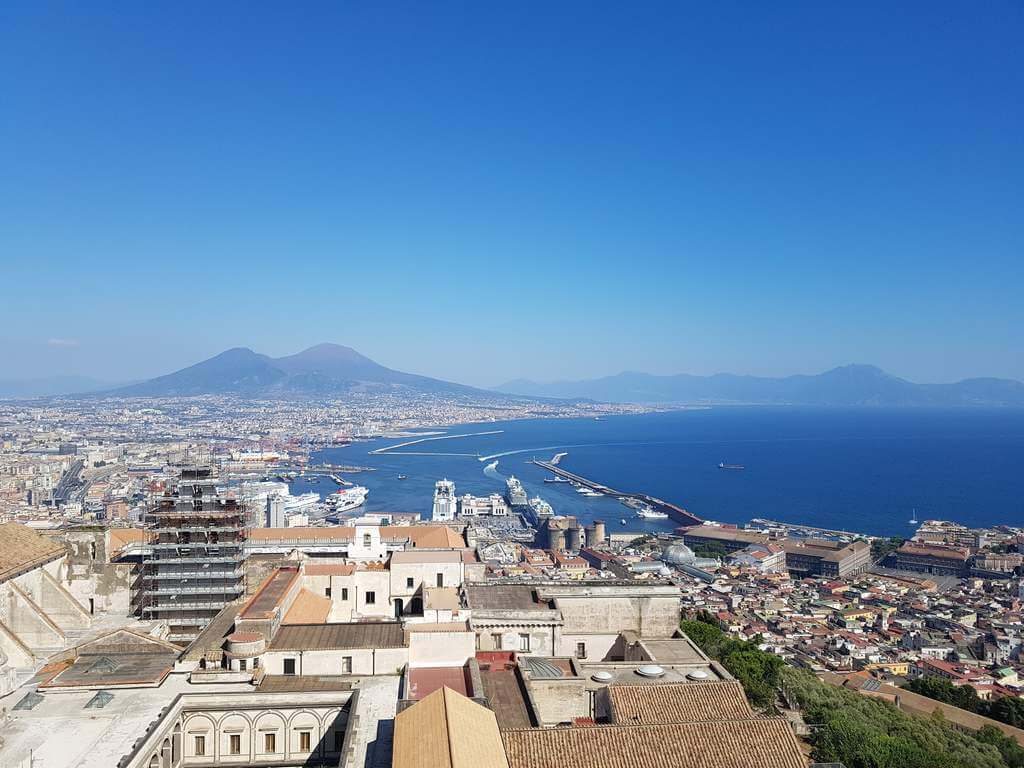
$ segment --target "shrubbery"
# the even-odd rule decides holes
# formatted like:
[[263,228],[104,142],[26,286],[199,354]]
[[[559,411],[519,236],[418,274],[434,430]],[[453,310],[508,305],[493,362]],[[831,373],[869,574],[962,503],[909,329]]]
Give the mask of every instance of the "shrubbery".
[[947,724],[940,715],[930,718],[910,716],[885,701],[824,683],[809,672],[785,666],[780,657],[758,649],[756,643],[736,640],[725,634],[708,614],[681,622],[681,629],[711,657],[716,659],[740,681],[752,706],[764,709],[772,708],[778,690],[784,690],[787,698],[800,708],[812,731],[810,738],[814,759],[821,762],[841,762],[848,768],[1024,768],[1024,749],[993,726],[987,727],[974,736],[962,732]]

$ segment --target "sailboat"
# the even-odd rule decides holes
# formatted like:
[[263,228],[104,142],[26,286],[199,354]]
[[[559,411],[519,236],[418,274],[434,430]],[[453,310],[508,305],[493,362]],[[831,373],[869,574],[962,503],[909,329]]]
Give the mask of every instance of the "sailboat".
[[916,517],[916,508],[915,508],[912,513],[912,518],[908,521],[912,525],[917,525],[918,521]]

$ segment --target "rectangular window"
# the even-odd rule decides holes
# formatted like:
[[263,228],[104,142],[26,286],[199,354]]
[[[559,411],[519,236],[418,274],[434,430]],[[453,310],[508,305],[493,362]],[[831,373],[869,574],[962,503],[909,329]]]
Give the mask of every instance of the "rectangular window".
[[372,544],[372,538],[370,533],[365,533],[363,536],[363,548],[369,548]]
[[311,748],[311,731],[299,731],[299,750],[303,752],[308,752]]
[[444,587],[444,578],[443,573],[436,573],[436,585],[439,589]]
[[587,659],[586,646],[585,642],[578,642],[576,645],[576,657],[579,659]]
[[352,656],[342,656],[342,674],[352,674]]
[[241,755],[241,734],[233,734],[229,736],[229,754],[234,755]]
[[502,634],[498,633],[492,634],[492,644],[494,650],[502,650]]
[[325,588],[325,596],[329,598],[332,596],[332,588],[329,586]]
[[239,664],[240,671],[246,671],[247,669],[247,660],[245,659],[240,659]]
[[267,753],[272,753],[276,752],[276,733],[266,733],[264,736],[264,751]]
[[206,744],[205,736],[194,736],[194,752],[196,756],[206,756],[205,744]]
[[342,588],[341,594],[341,598],[343,602],[348,600],[348,588]]
[[519,652],[530,652],[530,635],[527,633],[520,633],[519,636]]
[[406,585],[407,589],[413,589],[414,587],[414,580],[411,576],[406,579]]
[[296,662],[294,658],[289,658],[283,660],[283,671],[285,675],[295,675],[296,671]]
[[375,604],[375,591],[367,591],[365,594],[365,602],[367,605],[371,605]]

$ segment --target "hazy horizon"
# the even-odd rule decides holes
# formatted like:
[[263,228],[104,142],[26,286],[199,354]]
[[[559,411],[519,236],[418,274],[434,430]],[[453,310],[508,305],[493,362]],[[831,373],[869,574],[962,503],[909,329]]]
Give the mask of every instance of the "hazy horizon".
[[577,2],[501,6],[308,4],[301,13],[252,5],[77,7],[16,3],[4,9],[0,37],[6,120],[0,121],[0,380],[26,380],[70,374],[121,383],[166,374],[240,345],[277,358],[324,341],[342,343],[391,368],[484,387],[519,378],[547,381],[589,379],[629,370],[660,374],[725,372],[777,377],[863,362],[919,384],[988,376],[1024,380],[1024,221],[1019,204],[1024,175],[1023,6],[999,0],[983,6],[959,2],[835,5],[821,3],[606,6]]

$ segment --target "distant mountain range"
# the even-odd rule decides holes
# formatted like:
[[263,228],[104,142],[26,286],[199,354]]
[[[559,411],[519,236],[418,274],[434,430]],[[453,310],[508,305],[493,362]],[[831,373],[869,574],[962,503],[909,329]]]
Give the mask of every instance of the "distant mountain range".
[[666,376],[629,372],[591,380],[542,383],[518,379],[488,390],[390,369],[343,345],[321,344],[292,355],[273,358],[243,347],[230,349],[202,362],[157,378],[116,387],[87,378],[70,376],[30,381],[0,381],[0,397],[47,397],[72,393],[156,397],[220,394],[283,398],[332,397],[354,393],[460,396],[476,400],[500,396],[511,399],[589,401],[650,404],[779,404],[835,406],[993,406],[1024,407],[1024,385],[1020,381],[979,377],[949,384],[916,384],[868,365],[847,365],[816,375],[799,375],[775,378],[722,374],[699,376],[684,374]]
[[949,384],[918,384],[897,377],[871,365],[847,365],[816,375],[795,375],[782,378],[773,378],[722,374],[699,376],[684,374],[663,376],[631,372],[590,380],[541,383],[520,379],[495,387],[498,391],[532,397],[599,400],[605,402],[667,404],[727,403],[844,406],[870,405],[885,406],[1005,406],[1024,407],[1024,383],[1013,380],[989,378],[975,378]]
[[334,344],[320,344],[293,355],[273,358],[243,347],[230,349],[209,359],[170,374],[109,391],[103,394],[127,396],[179,396],[223,394],[276,397],[334,396],[354,392],[389,392],[413,394],[434,394],[493,397],[498,394],[458,384],[390,369],[375,362],[348,347]]

